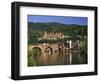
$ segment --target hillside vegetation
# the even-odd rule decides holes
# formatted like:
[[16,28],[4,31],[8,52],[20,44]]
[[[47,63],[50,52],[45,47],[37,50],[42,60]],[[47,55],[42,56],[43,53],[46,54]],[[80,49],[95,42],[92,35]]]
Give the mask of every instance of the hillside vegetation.
[[87,26],[86,25],[82,25],[68,24],[62,24],[54,22],[50,23],[36,23],[28,22],[28,42],[29,44],[33,44],[39,42],[44,42],[42,41],[38,41],[38,37],[39,38],[43,36],[45,31],[48,32],[60,32],[64,34],[65,36],[69,36],[70,37],[65,39],[87,39]]

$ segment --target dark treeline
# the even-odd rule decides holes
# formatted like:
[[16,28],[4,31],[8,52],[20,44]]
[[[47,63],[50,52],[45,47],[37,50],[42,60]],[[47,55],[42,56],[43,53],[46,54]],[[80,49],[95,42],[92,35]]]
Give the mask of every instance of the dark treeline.
[[[49,32],[60,32],[64,34],[66,36],[70,36],[70,39],[84,38],[85,40],[87,37],[87,25],[82,25],[68,24],[62,24],[54,22],[52,23],[36,23],[28,22],[28,43],[31,44],[38,42],[38,41],[37,39],[43,36],[44,32],[44,31]],[[39,42],[43,42],[41,41],[39,41]]]

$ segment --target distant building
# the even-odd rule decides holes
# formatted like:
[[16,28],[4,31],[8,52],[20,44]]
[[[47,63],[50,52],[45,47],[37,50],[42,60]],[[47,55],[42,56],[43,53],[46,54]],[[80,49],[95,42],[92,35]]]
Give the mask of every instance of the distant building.
[[44,39],[55,40],[59,39],[64,38],[64,34],[60,32],[44,32],[44,36],[43,37]]

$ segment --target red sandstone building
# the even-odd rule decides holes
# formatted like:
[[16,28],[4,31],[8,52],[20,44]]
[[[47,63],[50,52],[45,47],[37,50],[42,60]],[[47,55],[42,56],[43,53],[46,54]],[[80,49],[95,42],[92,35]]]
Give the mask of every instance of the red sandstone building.
[[64,38],[64,34],[60,32],[44,32],[44,36],[43,37],[44,39],[55,40],[59,39]]

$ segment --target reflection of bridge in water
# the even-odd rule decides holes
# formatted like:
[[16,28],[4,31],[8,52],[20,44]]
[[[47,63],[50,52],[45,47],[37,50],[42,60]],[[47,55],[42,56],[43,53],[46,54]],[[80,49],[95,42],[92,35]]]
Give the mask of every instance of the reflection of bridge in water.
[[76,64],[80,64],[84,63],[83,59],[87,60],[85,59],[87,58],[83,58],[80,56],[84,53],[81,53],[80,44],[82,44],[78,41],[72,41],[74,42],[69,41],[68,44],[63,44],[65,43],[61,44],[59,43],[53,44],[45,43],[30,45],[28,47],[29,50],[33,51],[31,56],[36,64],[36,66],[40,66],[44,65],[42,66],[51,65],[61,65]]
[[51,49],[52,54],[53,53],[60,50],[63,52],[69,51],[70,49],[70,51],[73,50],[78,50],[79,48],[79,41],[74,42],[70,41],[69,42],[68,40],[66,45],[64,44],[55,44],[43,43],[35,45],[29,45],[29,50],[33,50],[33,49],[37,48],[42,52],[40,53],[44,53],[46,50],[47,49]]

